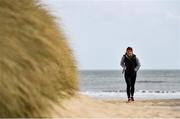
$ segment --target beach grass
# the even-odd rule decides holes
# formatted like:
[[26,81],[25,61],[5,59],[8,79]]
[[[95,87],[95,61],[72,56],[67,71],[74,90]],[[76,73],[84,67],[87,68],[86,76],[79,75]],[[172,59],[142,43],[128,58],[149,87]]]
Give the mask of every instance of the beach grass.
[[55,18],[48,13],[38,1],[34,0],[0,0],[0,117],[44,117],[48,116],[48,111],[51,110],[53,104],[58,104],[65,99],[70,97],[75,94],[78,89],[78,74],[76,66],[76,62],[67,41],[63,33],[54,21]]

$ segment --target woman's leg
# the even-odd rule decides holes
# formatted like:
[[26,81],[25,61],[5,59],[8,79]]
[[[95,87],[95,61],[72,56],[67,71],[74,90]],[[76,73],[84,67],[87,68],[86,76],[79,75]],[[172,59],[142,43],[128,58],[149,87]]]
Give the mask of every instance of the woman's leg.
[[125,79],[127,87],[126,89],[128,100],[131,96],[130,95],[131,81],[130,76],[125,73]]
[[135,96],[134,95],[135,88],[136,76],[136,72],[133,76],[132,74],[131,81],[131,97]]

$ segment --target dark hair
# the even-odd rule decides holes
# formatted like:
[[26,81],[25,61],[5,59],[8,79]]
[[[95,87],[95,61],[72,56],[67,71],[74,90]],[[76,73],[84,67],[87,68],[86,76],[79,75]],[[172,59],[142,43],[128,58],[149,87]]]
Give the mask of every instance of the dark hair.
[[133,51],[133,48],[131,47],[127,47],[126,51],[130,50]]

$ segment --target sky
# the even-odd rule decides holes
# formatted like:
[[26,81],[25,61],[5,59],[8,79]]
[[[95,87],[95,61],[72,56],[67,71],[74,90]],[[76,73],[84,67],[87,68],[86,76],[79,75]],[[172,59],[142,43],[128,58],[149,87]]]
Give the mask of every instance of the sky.
[[134,54],[139,58],[141,65],[141,69],[180,69],[180,0],[42,0],[42,4],[56,17],[56,21],[63,30],[73,51],[78,64],[79,69],[121,69],[119,63],[127,47],[130,46],[134,48]]

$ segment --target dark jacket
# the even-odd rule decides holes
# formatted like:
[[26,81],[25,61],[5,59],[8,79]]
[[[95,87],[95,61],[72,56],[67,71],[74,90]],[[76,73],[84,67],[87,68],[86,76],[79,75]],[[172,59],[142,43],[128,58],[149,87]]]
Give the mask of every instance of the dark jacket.
[[125,56],[124,54],[121,60],[120,64],[123,68],[123,74],[125,70],[125,72],[130,74],[131,73],[137,72],[139,69],[141,65],[140,64],[139,59],[135,56],[137,55],[132,54],[134,55],[129,59],[127,55],[126,53]]

